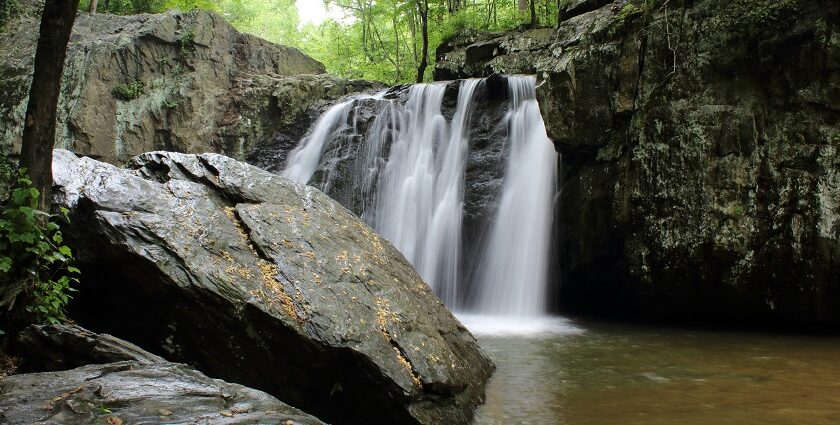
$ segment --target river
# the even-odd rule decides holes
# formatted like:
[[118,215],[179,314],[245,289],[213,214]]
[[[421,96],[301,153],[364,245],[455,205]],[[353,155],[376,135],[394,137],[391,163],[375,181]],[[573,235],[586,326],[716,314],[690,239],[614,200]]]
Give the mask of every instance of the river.
[[684,330],[558,319],[546,329],[529,329],[530,335],[522,335],[522,329],[505,329],[495,324],[484,326],[467,317],[463,322],[476,333],[481,345],[496,363],[497,370],[488,387],[486,404],[477,412],[476,424],[596,424],[600,425],[619,424],[840,424],[840,338],[836,337]]

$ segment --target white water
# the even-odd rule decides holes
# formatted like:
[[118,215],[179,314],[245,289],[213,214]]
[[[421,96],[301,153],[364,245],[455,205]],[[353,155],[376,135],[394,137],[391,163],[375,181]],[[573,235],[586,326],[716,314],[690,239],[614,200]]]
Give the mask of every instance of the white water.
[[495,315],[456,313],[457,318],[476,336],[491,336],[495,337],[504,336],[541,337],[563,334],[577,335],[586,332],[583,328],[576,326],[567,318],[552,316],[539,316],[517,317]]
[[[384,93],[371,97],[382,101],[377,116],[364,135],[359,133],[354,104],[361,97],[334,105],[315,124],[311,133],[290,155],[283,175],[299,182],[308,182],[320,167],[327,172],[321,188],[329,193],[335,174],[336,153],[330,145],[343,143],[347,134],[364,137],[363,150],[356,153],[354,194],[361,203],[361,217],[406,256],[423,278],[451,309],[463,308],[461,301],[470,298],[471,315],[461,316],[483,333],[495,328],[503,333],[535,334],[569,331],[564,321],[546,317],[546,285],[553,199],[555,188],[557,154],[547,136],[536,99],[534,77],[508,77],[510,108],[502,125],[507,127],[509,150],[503,185],[477,269],[465,274],[461,242],[464,198],[464,176],[470,144],[470,131],[476,91],[480,89],[482,80],[461,81],[456,109],[451,121],[447,122],[441,111],[446,84],[418,84],[410,87],[406,101],[384,100]],[[463,294],[463,275],[475,276],[471,294]]]
[[299,183],[305,184],[310,180],[317,169],[322,156],[329,143],[343,131],[355,131],[357,123],[357,117],[354,113],[352,125],[348,125],[349,117],[357,100],[362,99],[382,99],[384,91],[373,95],[366,95],[352,98],[346,101],[338,103],[330,108],[314,123],[312,133],[306,138],[294,149],[290,152],[286,167],[281,174],[282,176]]
[[506,118],[509,131],[510,152],[498,209],[493,220],[490,236],[479,264],[476,285],[478,293],[475,310],[487,314],[522,317],[546,315],[548,306],[546,301],[548,260],[552,223],[552,202],[555,191],[557,154],[546,132],[536,99],[535,78],[530,76],[512,76],[507,79],[512,104]]
[[481,80],[465,80],[460,87],[458,105],[450,126],[440,112],[445,86],[420,84],[411,87],[407,103],[399,115],[399,136],[392,146],[390,157],[379,181],[378,202],[373,227],[400,250],[447,305],[457,307],[461,243],[461,221],[463,205],[463,185],[468,139],[467,122],[471,110],[473,93]]

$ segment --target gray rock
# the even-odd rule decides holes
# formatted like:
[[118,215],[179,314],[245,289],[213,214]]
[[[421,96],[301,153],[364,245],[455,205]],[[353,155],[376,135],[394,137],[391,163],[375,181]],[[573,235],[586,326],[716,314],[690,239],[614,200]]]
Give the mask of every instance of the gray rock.
[[[310,106],[368,87],[370,83],[347,81],[323,75],[323,65],[293,48],[274,44],[250,35],[239,33],[217,14],[194,10],[186,13],[169,12],[164,14],[124,16],[79,12],[69,47],[62,84],[56,146],[114,163],[124,163],[137,154],[158,149],[195,153],[217,152],[243,159],[270,140],[294,120],[298,120]],[[18,153],[38,33],[38,17],[25,14],[0,33],[0,44],[9,48],[0,49],[0,149]],[[143,83],[143,91],[135,99],[120,100],[111,93],[115,88],[136,81]]]
[[[564,272],[555,276],[562,306],[568,310],[688,320],[766,321],[840,325],[840,283],[835,276],[840,266],[840,161],[840,12],[830,0],[659,2],[645,9],[646,2],[617,2],[567,19],[556,28],[451,40],[438,56],[436,76],[475,77],[497,72],[538,74],[538,94],[548,133],[562,154],[563,188],[557,215],[559,267]],[[476,43],[499,45],[493,57],[476,63],[466,60],[467,51]]]
[[152,363],[136,361],[124,361],[112,363],[86,366],[64,371],[14,375],[0,381],[0,422],[11,425],[46,424],[211,424],[241,425],[250,424],[324,424],[317,419],[285,404],[263,392],[208,377],[185,365],[169,363]]
[[484,384],[494,368],[470,334],[445,308],[402,256],[351,213],[318,191],[217,154],[191,155],[157,152],[142,155],[133,162],[136,171],[125,170],[57,149],[53,163],[57,202],[72,209],[71,224],[65,228],[66,238],[77,248],[79,264],[86,274],[73,305],[73,317],[88,328],[121,337],[168,358],[196,365],[203,372],[269,392],[282,400],[334,423],[469,423],[475,406],[483,400]]
[[36,372],[65,370],[93,363],[102,364],[123,361],[133,361],[149,363],[165,363],[163,358],[147,352],[133,344],[106,334],[96,334],[77,325],[54,324],[56,325],[31,325],[18,334],[15,343],[15,355],[23,360],[19,370]]

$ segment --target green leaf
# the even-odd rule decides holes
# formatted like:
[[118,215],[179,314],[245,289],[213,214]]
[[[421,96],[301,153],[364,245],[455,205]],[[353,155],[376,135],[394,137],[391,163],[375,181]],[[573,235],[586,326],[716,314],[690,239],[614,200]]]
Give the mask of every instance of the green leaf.
[[60,253],[68,257],[72,257],[72,252],[70,248],[66,246],[60,246],[58,249]]
[[2,257],[0,257],[0,271],[6,273],[10,271],[13,263],[11,258],[6,256]]
[[80,270],[77,268],[72,266],[68,266],[67,269],[67,271],[71,273],[80,274]]

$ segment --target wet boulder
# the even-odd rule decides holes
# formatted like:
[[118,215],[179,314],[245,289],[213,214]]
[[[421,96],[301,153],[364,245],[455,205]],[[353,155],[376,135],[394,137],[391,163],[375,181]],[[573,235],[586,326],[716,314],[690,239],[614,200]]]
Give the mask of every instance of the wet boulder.
[[65,227],[66,238],[77,250],[78,261],[85,274],[70,313],[87,328],[126,339],[170,360],[190,363],[209,375],[257,388],[333,423],[402,424],[469,423],[476,405],[483,400],[484,386],[494,367],[471,335],[438,300],[401,254],[349,211],[314,188],[296,184],[252,166],[216,154],[192,155],[158,152],[137,156],[130,171],[57,149],[54,156],[55,202],[71,210],[71,223]]
[[254,424],[324,424],[318,419],[291,407],[263,392],[208,377],[186,365],[163,362],[122,361],[113,363],[83,366],[71,370],[14,375],[0,381],[0,422],[11,425],[40,423],[45,424],[69,424],[199,423],[235,425]]

